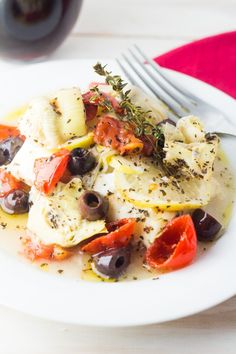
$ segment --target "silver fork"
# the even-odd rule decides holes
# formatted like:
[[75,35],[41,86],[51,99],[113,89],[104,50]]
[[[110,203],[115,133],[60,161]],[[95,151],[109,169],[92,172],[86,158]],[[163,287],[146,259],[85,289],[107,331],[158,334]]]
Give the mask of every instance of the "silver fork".
[[217,108],[197,97],[182,87],[178,86],[172,82],[161,67],[151,59],[136,45],[135,45],[133,49],[129,49],[129,55],[122,54],[122,60],[116,59],[119,65],[131,83],[139,87],[146,92],[153,95],[160,100],[168,107],[168,117],[176,122],[179,118],[191,114],[197,115],[203,120],[207,131],[216,133],[222,136],[232,136],[236,137],[236,123]]

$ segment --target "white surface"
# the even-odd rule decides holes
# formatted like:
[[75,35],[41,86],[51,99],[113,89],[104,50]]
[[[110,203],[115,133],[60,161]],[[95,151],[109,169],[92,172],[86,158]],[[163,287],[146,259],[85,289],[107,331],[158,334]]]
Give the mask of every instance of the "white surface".
[[[3,252],[0,252],[0,274],[2,289],[0,293],[0,303],[40,317],[83,325],[116,326],[125,326],[158,323],[186,316],[203,310],[215,305],[236,294],[236,283],[235,279],[236,258],[232,250],[236,250],[236,239],[233,234],[236,227],[236,217],[233,217],[222,239],[221,238],[190,266],[183,269],[160,276],[159,280],[148,279],[134,282],[102,283],[92,283],[81,281],[77,279],[67,279],[60,276],[53,276],[37,270],[14,259]],[[0,116],[12,109],[12,97],[14,97],[14,105],[20,106],[29,100],[32,96],[44,94],[63,87],[71,87],[78,85],[82,90],[86,89],[90,82],[98,81],[98,77],[92,70],[93,60],[83,60],[65,61],[36,64],[1,75],[4,86],[0,85],[2,104],[0,108]],[[168,71],[169,76],[188,90],[200,98],[208,97],[208,102],[221,109],[223,113],[234,121],[236,106],[236,101],[223,93],[202,82],[175,72]],[[233,137],[221,141],[236,176],[236,141]],[[108,66],[110,71],[120,74],[119,69],[115,61],[109,61]],[[31,82],[38,82],[33,87]]]
[[[201,314],[166,324],[130,329],[109,330],[84,328],[73,326],[65,326],[24,315],[4,308],[0,309],[0,352],[4,354],[14,354],[85,353],[157,353],[161,352],[170,353],[212,353],[216,354],[225,353],[235,353],[236,341],[236,297],[225,303]],[[159,54],[196,38],[221,32],[235,29],[236,11],[236,0],[118,0],[117,2],[108,0],[86,0],[78,24],[73,33],[60,49],[53,55],[51,59],[100,57],[111,58],[118,55],[120,51],[135,42],[139,44],[151,55]],[[0,71],[5,72],[5,68],[14,66],[14,64],[0,63]],[[122,18],[116,15],[117,11],[122,12]]]

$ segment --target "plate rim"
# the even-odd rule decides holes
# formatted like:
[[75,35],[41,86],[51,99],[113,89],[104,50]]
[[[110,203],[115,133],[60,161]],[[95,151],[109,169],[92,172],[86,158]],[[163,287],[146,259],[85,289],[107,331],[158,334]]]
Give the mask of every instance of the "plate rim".
[[[65,310],[62,315],[54,311],[54,315],[48,308],[45,312],[41,306],[40,310],[33,309],[31,305],[29,310],[22,298],[22,304],[8,305],[12,298],[6,291],[2,294],[0,294],[0,303],[8,307],[14,308],[22,312],[33,314],[42,318],[46,318],[66,323],[71,323],[90,326],[115,327],[121,327],[138,326],[165,322],[192,315],[222,303],[236,294],[236,283],[233,289],[219,299],[205,304],[205,306],[201,305],[186,313],[180,311],[180,313],[167,316],[163,316],[156,321],[152,316],[140,319],[134,318],[131,320],[123,319],[117,320],[112,320],[107,317],[106,319],[99,320],[83,319],[65,316]],[[91,59],[77,59],[73,60],[59,60],[42,63],[33,64],[26,67],[15,69],[3,74],[9,80],[8,76],[21,75],[20,73],[28,72],[38,70],[40,71],[40,68],[56,67],[71,64],[71,66],[78,65],[82,63],[88,66],[88,62],[96,62]],[[172,70],[166,69],[164,70],[181,82],[184,76],[184,80],[197,83],[206,91],[213,92],[209,94],[221,96],[226,103],[230,105],[234,104],[236,109],[236,100],[218,89],[208,84],[184,74]],[[13,260],[17,263],[16,265],[19,269],[23,267],[26,275],[27,273],[31,280],[35,275],[35,269],[33,270],[29,265],[21,264],[20,266],[18,260]],[[38,279],[43,282],[42,278],[48,278],[50,283],[56,283],[52,278],[56,277],[49,274],[45,274],[38,270]],[[12,257],[6,256],[6,259],[1,252],[0,255],[0,265],[3,266],[13,262]],[[109,59],[110,60],[102,60],[105,62],[114,65],[114,61]],[[87,283],[85,287],[93,290],[94,284],[90,287]],[[37,296],[33,288],[30,295]],[[8,281],[8,289],[11,289],[12,285]],[[15,282],[20,286],[19,279]],[[114,287],[115,284],[111,284],[113,289]],[[16,290],[15,285],[12,289]],[[148,284],[151,280],[147,280]],[[112,287],[110,283],[108,287]],[[165,279],[168,278],[165,274]],[[98,312],[101,316],[101,311]],[[136,284],[141,282],[139,280]],[[130,286],[135,288],[137,286]],[[32,301],[30,298],[27,300]],[[143,283],[146,280],[142,280]],[[63,281],[64,284],[65,279]]]

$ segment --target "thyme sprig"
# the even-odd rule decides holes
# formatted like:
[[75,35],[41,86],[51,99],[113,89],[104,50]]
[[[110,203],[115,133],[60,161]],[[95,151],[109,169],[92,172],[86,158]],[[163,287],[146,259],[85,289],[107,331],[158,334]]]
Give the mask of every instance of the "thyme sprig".
[[111,73],[106,70],[105,69],[107,65],[103,66],[102,67],[101,63],[97,63],[94,67],[95,72],[99,75],[101,76],[105,76],[105,80],[107,84],[112,86],[113,90],[121,94],[121,95],[125,95],[125,92],[124,94],[123,90],[127,84],[128,83],[124,83],[124,82],[120,76],[116,75],[112,76]]
[[105,97],[104,99],[104,96],[102,101],[98,99],[101,97],[101,92],[99,90],[98,86],[95,86],[89,90],[93,92],[93,94],[89,100],[92,104],[93,103],[99,102],[99,105],[106,109],[108,111],[112,111],[113,109],[111,102]]
[[[149,140],[153,147],[154,151],[153,156],[159,161],[163,159],[163,154],[164,136],[161,127],[153,123],[152,120],[151,111],[146,111],[140,106],[133,103],[131,99],[130,94],[131,90],[124,90],[127,85],[121,77],[117,75],[112,75],[112,73],[106,70],[106,65],[102,67],[101,63],[97,63],[94,67],[95,72],[99,75],[105,77],[105,82],[112,87],[112,88],[118,95],[120,99],[119,103],[122,113],[117,115],[119,119],[130,124],[134,128],[134,132],[137,137],[145,136]],[[108,111],[112,111],[113,108],[110,102],[105,102],[109,100],[105,100],[101,103]],[[92,89],[95,95],[94,97],[98,98],[100,94],[98,87],[95,87]]]

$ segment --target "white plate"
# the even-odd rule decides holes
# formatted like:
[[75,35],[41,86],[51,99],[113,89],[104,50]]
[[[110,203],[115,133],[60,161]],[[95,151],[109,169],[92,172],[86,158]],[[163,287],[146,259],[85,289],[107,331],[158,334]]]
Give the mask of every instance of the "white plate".
[[[236,217],[234,216],[227,231],[224,236],[192,265],[181,270],[161,276],[159,280],[143,280],[130,282],[106,283],[93,283],[54,276],[37,270],[17,260],[3,252],[0,252],[0,277],[1,281],[0,300],[1,304],[38,316],[59,321],[84,325],[109,326],[125,326],[158,323],[190,315],[206,309],[226,300],[236,294]],[[6,112],[28,100],[30,97],[63,87],[78,85],[85,89],[89,82],[95,79],[92,68],[94,61],[88,60],[78,60],[76,61],[64,61],[38,64],[9,73],[1,73],[0,89],[1,95],[0,116]],[[233,99],[219,91],[197,80],[174,72],[169,72],[172,77],[200,97],[205,98],[232,118],[236,120],[236,103]],[[236,169],[236,139],[228,138],[222,142],[235,171]],[[116,64],[109,61],[109,65],[117,72]]]

